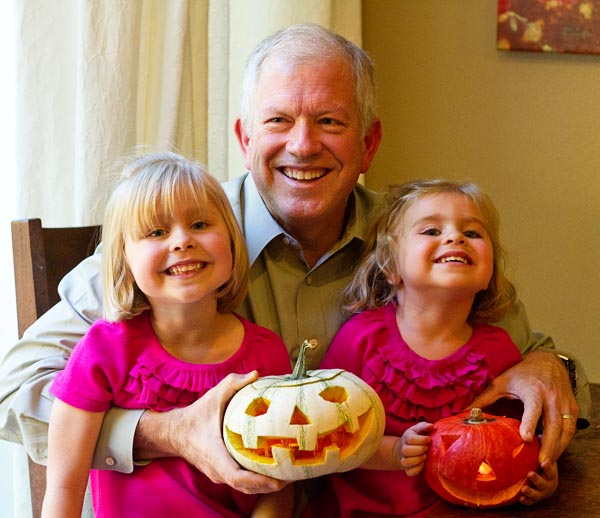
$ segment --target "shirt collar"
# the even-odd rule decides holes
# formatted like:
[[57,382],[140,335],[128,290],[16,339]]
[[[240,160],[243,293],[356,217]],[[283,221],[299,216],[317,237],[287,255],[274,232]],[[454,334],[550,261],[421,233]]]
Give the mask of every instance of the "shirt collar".
[[259,194],[251,175],[248,175],[244,182],[243,191],[243,197],[245,201],[244,225],[243,231],[246,239],[250,263],[252,265],[266,246],[276,237],[284,233],[283,229],[271,215]]
[[[243,230],[246,240],[249,255],[250,265],[254,263],[265,247],[276,237],[282,235],[287,235],[285,231],[270,214],[256,187],[251,175],[247,175],[243,185],[244,213],[243,217],[244,225]],[[351,210],[343,237],[326,255],[327,256],[342,248],[355,238],[365,242],[367,235],[370,223],[368,215],[368,203],[365,196],[368,196],[369,191],[359,184],[351,194],[352,200]]]

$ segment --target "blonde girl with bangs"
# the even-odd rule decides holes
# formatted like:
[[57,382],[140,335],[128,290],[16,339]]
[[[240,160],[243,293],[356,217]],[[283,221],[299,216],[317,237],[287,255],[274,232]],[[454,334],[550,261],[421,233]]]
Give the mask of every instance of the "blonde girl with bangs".
[[110,406],[161,412],[192,404],[229,374],[256,371],[260,376],[290,372],[290,363],[286,347],[276,334],[251,322],[234,312],[246,296],[249,268],[244,240],[230,205],[219,183],[197,163],[172,152],[142,154],[129,160],[106,206],[102,234],[104,319],[95,322],[73,351],[65,370],[58,375],[50,391],[56,397],[50,420],[47,489],[43,507],[43,517],[80,516],[89,473],[95,516],[251,516],[257,508],[267,509],[258,496],[241,493],[226,485],[213,483],[206,475],[180,458],[162,458],[134,468],[133,474],[89,469],[104,413]]
[[[416,516],[434,507],[439,501],[420,473],[423,469],[433,422],[462,411],[501,373],[521,360],[521,354],[505,331],[494,325],[516,303],[516,290],[505,274],[506,262],[500,237],[498,213],[490,198],[475,183],[433,179],[412,182],[392,187],[389,192],[387,209],[375,225],[353,280],[342,295],[343,309],[351,316],[335,337],[322,363],[322,368],[342,368],[363,378],[378,392],[386,410],[386,431],[378,452],[361,469],[329,476],[320,497],[313,500],[313,516]],[[550,496],[557,487],[558,476],[556,462],[544,461],[538,473],[530,472],[521,492],[520,502],[529,505]]]

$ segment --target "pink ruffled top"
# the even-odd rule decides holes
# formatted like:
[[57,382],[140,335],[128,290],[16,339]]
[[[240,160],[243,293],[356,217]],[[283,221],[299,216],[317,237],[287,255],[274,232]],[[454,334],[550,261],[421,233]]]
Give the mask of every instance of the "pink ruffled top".
[[191,404],[230,373],[247,373],[257,368],[261,376],[269,374],[284,374],[290,372],[290,362],[286,347],[276,334],[239,317],[244,327],[244,339],[238,350],[223,362],[212,364],[194,364],[175,358],[159,342],[153,330],[149,312],[145,312],[135,318],[115,323],[100,321],[95,323],[74,350],[65,370],[58,375],[50,390],[55,396],[73,406],[90,411],[106,411],[111,405],[126,408],[140,408],[164,411]]
[[[386,434],[400,436],[409,427],[419,421],[433,422],[443,417],[460,412],[499,374],[521,360],[521,354],[505,331],[492,325],[475,326],[471,339],[448,357],[438,360],[428,360],[413,352],[403,339],[395,318],[396,305],[391,303],[382,308],[366,311],[351,318],[338,332],[322,363],[323,368],[342,368],[357,375],[369,383],[381,397],[386,413]],[[373,471],[358,469],[328,477],[319,496],[314,496],[306,516],[356,517],[417,516],[437,503],[438,498],[428,486],[423,476],[409,477],[403,472]]]
[[[175,358],[162,347],[153,330],[148,311],[133,319],[116,323],[96,322],[74,350],[64,371],[58,374],[50,390],[56,397],[75,407],[92,412],[102,412],[113,406],[132,409],[149,409],[161,412],[191,404],[231,372],[246,373],[256,369],[260,376],[290,373],[289,355],[281,339],[274,333],[238,316],[244,327],[244,339],[238,350],[223,362],[212,364],[193,364]],[[94,508],[97,518],[117,516],[200,516],[208,518],[236,518],[250,515],[258,496],[243,494],[224,484],[215,484],[201,472],[180,458],[163,458],[154,460],[148,465],[136,467],[131,474],[105,470],[92,470],[90,475]]]
[[521,354],[506,332],[498,327],[490,325],[476,326],[469,341],[448,357],[438,360],[429,360],[416,354],[403,339],[396,323],[395,304],[391,303],[385,307],[360,313],[349,320],[342,328],[332,343],[322,363],[323,368],[337,367],[351,371],[369,383],[380,395],[388,416],[404,421],[434,421],[460,412],[500,373],[521,360]]

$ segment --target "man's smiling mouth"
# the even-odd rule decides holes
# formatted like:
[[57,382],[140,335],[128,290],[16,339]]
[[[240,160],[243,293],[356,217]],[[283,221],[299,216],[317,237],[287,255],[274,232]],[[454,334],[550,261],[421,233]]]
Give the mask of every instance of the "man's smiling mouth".
[[301,170],[288,167],[284,167],[279,169],[285,176],[291,179],[296,180],[313,180],[318,179],[326,175],[330,171],[327,169],[305,170]]

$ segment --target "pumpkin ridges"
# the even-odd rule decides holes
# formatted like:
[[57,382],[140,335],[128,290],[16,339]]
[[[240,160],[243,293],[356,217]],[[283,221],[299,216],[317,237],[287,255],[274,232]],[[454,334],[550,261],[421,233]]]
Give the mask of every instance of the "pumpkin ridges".
[[[384,431],[385,417],[383,406],[378,396],[370,386],[353,374],[339,369],[304,371],[300,367],[299,372],[304,378],[295,378],[291,376],[271,376],[260,378],[242,389],[232,398],[225,412],[223,427],[223,436],[227,447],[231,454],[243,467],[284,480],[297,480],[355,468],[365,462],[376,450]],[[303,345],[302,352],[312,344]]]
[[[523,443],[519,433],[519,422],[513,419],[484,414],[484,418],[489,419],[478,424],[471,424],[466,413],[442,419],[435,423],[425,467],[425,476],[432,489],[445,499],[456,504],[485,508],[511,504],[518,499],[521,487],[526,483],[527,472],[536,470],[538,466],[539,441],[536,437],[532,443]],[[480,474],[483,461],[490,466],[482,466],[491,472],[484,475]]]

